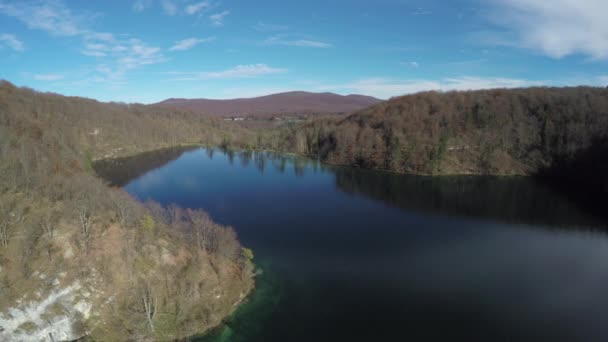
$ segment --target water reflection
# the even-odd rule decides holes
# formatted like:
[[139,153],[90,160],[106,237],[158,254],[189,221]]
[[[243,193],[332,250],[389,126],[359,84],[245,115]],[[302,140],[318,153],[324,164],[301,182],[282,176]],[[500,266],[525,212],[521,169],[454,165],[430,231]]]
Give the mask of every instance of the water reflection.
[[[592,215],[567,198],[564,194],[554,190],[549,186],[532,178],[519,177],[465,176],[433,177],[403,175],[344,167],[323,165],[318,161],[275,152],[244,150],[219,150],[232,166],[237,158],[241,167],[248,168],[252,163],[262,176],[269,165],[276,173],[283,174],[291,168],[295,176],[302,177],[308,172],[315,173],[320,171],[329,172],[334,175],[336,188],[345,193],[356,196],[364,196],[387,204],[414,212],[464,217],[492,219],[512,223],[520,223],[544,225],[556,227],[581,226],[594,227],[605,227],[605,220]],[[115,186],[123,186],[145,174],[180,157],[185,152],[191,149],[169,149],[142,154],[134,157],[98,162],[94,166],[98,174]],[[211,161],[216,152],[215,148],[204,148],[204,156]]]
[[[148,172],[164,165],[180,157],[184,152],[196,149],[195,147],[176,147],[141,153],[136,156],[96,161],[93,165],[95,172],[101,177],[109,182],[111,186],[121,187],[127,184],[131,181],[138,178]],[[213,155],[213,149],[206,150],[210,159]]]
[[390,205],[417,212],[499,220],[512,223],[523,223],[556,226],[604,226],[604,221],[585,212],[561,193],[554,190],[549,186],[532,178],[520,177],[464,176],[435,177],[396,175],[349,168],[335,168],[336,184],[339,190],[352,194],[359,194],[382,201]]

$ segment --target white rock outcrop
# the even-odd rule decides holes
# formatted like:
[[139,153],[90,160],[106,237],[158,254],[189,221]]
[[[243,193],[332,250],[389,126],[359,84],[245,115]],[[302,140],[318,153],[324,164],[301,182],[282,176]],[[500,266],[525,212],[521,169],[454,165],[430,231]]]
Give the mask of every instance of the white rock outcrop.
[[91,303],[84,299],[80,292],[81,288],[80,282],[76,282],[64,288],[57,285],[55,289],[39,300],[31,301],[23,301],[15,307],[11,308],[8,312],[0,313],[0,341],[21,341],[25,342],[52,341],[70,341],[82,337],[82,332],[73,331],[74,323],[90,316],[92,307]]

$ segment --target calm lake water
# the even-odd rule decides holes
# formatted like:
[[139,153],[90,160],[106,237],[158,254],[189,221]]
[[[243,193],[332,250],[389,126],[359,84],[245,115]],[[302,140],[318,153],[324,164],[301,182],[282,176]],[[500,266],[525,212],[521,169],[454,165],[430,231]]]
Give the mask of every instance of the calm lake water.
[[211,149],[195,149],[190,151],[168,150],[95,166],[99,173],[141,200],[151,199],[166,205],[174,203],[187,208],[204,208],[216,222],[235,227],[242,243],[254,251],[256,264],[265,272],[257,279],[257,288],[249,300],[221,327],[199,341],[426,341],[430,340],[451,341],[608,341],[608,239],[605,219],[594,217],[559,193],[529,178],[469,177],[427,177],[409,176],[322,165],[315,161],[265,152],[223,152]]

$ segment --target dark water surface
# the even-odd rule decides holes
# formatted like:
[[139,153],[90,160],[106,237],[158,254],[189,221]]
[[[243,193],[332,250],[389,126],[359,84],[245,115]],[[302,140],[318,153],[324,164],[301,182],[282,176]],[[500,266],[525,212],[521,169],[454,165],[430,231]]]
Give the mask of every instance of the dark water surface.
[[608,239],[605,220],[594,217],[552,189],[527,178],[473,177],[416,177],[321,165],[315,161],[265,152],[222,152],[218,150],[198,149],[184,152],[164,152],[96,165],[98,171],[139,199],[207,210],[215,221],[235,228],[242,243],[254,250],[256,263],[265,272],[257,279],[257,288],[247,303],[241,306],[225,325],[199,341],[430,341],[608,341]]

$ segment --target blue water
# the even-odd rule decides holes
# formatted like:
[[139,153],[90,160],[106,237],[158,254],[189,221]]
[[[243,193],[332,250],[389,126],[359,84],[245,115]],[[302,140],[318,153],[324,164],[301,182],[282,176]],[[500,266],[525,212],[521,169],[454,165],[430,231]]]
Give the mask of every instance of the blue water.
[[315,161],[264,152],[223,152],[218,150],[196,149],[184,153],[164,166],[151,170],[136,170],[137,159],[124,164],[125,171],[138,176],[125,182],[124,189],[142,201],[151,199],[165,205],[174,203],[187,208],[203,208],[218,222],[235,228],[243,245],[253,249],[256,263],[263,271],[253,295],[223,326],[200,340],[259,341],[457,341],[608,341],[608,239],[605,219],[595,217],[560,193],[527,178],[467,177],[417,177],[322,165]]

